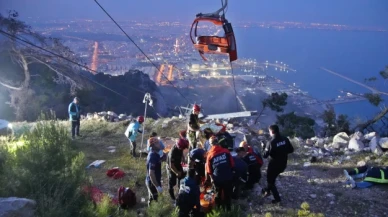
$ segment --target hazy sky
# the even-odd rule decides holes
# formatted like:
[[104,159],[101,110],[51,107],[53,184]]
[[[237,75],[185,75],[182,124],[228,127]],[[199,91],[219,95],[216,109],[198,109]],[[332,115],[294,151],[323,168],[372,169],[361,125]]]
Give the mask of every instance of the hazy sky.
[[[226,17],[231,21],[289,21],[310,22],[335,23],[362,26],[377,26],[388,27],[388,0],[229,0],[229,9]],[[160,20],[174,20],[189,21],[193,19],[196,13],[203,12],[212,12],[218,9],[221,5],[220,0],[197,0],[193,1],[183,0],[98,0],[114,18],[119,20],[126,19],[134,19],[138,20],[143,19],[152,18]],[[108,19],[106,16],[93,0],[0,0],[0,10],[2,14],[8,9],[13,9],[18,11],[22,19],[29,17],[40,17],[44,19],[77,18],[102,19]]]

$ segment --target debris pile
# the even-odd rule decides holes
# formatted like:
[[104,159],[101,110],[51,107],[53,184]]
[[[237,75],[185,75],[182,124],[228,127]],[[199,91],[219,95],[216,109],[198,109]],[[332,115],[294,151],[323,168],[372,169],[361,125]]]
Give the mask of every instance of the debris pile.
[[82,117],[82,119],[91,120],[98,120],[112,122],[117,122],[121,121],[132,120],[133,117],[128,115],[124,114],[117,115],[116,113],[111,111],[106,111],[108,112],[102,111],[104,112],[87,113],[87,115]]

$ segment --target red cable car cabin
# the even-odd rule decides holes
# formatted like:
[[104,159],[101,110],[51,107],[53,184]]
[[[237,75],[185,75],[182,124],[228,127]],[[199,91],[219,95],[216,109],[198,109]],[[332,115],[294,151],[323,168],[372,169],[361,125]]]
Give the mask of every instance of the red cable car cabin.
[[[204,60],[207,61],[206,57],[204,55],[205,53],[214,54],[229,54],[230,62],[237,60],[237,51],[235,38],[232,26],[226,19],[217,17],[204,17],[198,14],[197,17],[194,21],[192,25],[190,33],[191,39],[195,49],[197,49]],[[198,23],[204,21],[211,22],[215,25],[220,26],[222,25],[225,33],[225,37],[213,36],[198,36],[197,31]]]

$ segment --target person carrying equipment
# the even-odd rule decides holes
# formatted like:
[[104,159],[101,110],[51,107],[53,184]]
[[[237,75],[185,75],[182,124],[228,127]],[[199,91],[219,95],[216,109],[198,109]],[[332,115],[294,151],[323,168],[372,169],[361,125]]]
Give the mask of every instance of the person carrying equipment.
[[148,202],[148,206],[150,206],[151,201],[157,201],[158,197],[158,193],[162,193],[163,190],[161,184],[161,162],[160,157],[158,153],[160,150],[160,144],[157,140],[153,140],[150,144],[151,150],[148,155],[147,157],[146,166],[147,169],[146,184],[148,190],[149,198]]
[[140,131],[140,126],[144,121],[144,117],[142,116],[138,116],[136,121],[131,123],[127,128],[125,134],[129,141],[131,146],[131,152],[134,157],[136,156],[136,138],[138,134],[139,133],[143,133],[141,129]]
[[205,177],[205,166],[206,156],[206,152],[205,150],[200,148],[196,148],[196,149],[191,150],[189,154],[189,168],[194,170],[196,173],[195,178],[197,182],[198,185],[200,185],[202,181]]
[[182,179],[177,199],[177,205],[179,209],[178,217],[189,217],[190,215],[194,217],[203,217],[206,215],[199,210],[201,210],[200,199],[200,189],[198,185],[196,183],[195,177],[196,171],[193,169],[189,169],[188,174],[188,176],[183,179]]
[[237,155],[233,157],[233,158],[235,165],[235,172],[233,182],[233,190],[232,199],[236,199],[237,200],[240,196],[241,191],[241,187],[244,186],[248,179],[248,166],[246,162],[243,159],[246,154],[246,150],[242,147],[238,147],[240,148],[236,148],[235,153],[236,151]]
[[[261,169],[262,163],[261,159],[259,158],[257,156],[254,152],[250,153],[247,149],[246,147],[249,147],[245,141],[242,141],[239,146],[245,150],[245,155],[243,156],[243,160],[245,161],[248,166],[249,176],[245,186],[247,189],[251,189],[253,188],[255,183],[259,183],[261,176]],[[259,159],[260,159],[260,161],[258,160]],[[260,162],[261,164],[258,163]]]
[[180,138],[176,143],[171,149],[168,154],[166,168],[168,176],[168,188],[171,199],[175,201],[176,200],[174,192],[174,186],[177,185],[177,179],[178,181],[178,189],[180,186],[180,180],[184,178],[185,175],[181,164],[183,161],[183,150],[188,148],[189,144],[187,140]]
[[279,203],[281,200],[279,194],[275,185],[276,177],[285,170],[287,166],[288,154],[293,153],[294,149],[288,138],[280,135],[279,128],[277,125],[271,125],[269,128],[269,132],[272,138],[271,142],[268,142],[264,151],[264,158],[270,157],[267,170],[267,188],[262,190],[263,196],[266,197],[270,195],[271,191],[275,199],[271,203]]
[[212,136],[209,140],[211,147],[207,155],[206,166],[206,172],[210,177],[214,187],[216,195],[215,202],[217,206],[221,206],[227,209],[227,210],[231,210],[231,201],[233,182],[234,165],[234,161],[229,151],[229,150],[223,148],[218,144],[218,140],[216,136]]
[[190,145],[190,150],[191,150],[197,147],[198,138],[200,131],[200,124],[203,124],[207,122],[200,121],[198,116],[201,110],[199,106],[195,104],[193,107],[193,111],[190,115],[187,132],[188,132],[188,137]]

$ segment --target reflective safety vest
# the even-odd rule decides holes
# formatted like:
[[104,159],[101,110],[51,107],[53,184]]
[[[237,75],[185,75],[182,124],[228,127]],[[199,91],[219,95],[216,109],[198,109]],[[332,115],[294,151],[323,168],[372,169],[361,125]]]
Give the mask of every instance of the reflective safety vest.
[[388,184],[388,176],[387,178],[388,173],[388,169],[375,168],[371,168],[367,173],[367,174],[364,180],[365,181],[371,182],[384,184]]

